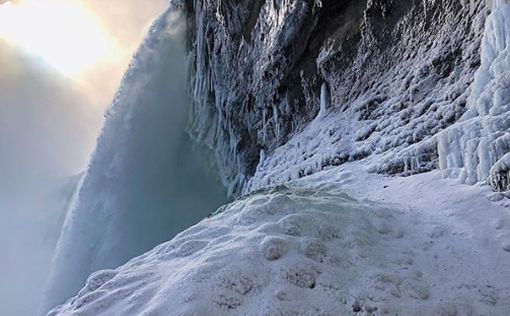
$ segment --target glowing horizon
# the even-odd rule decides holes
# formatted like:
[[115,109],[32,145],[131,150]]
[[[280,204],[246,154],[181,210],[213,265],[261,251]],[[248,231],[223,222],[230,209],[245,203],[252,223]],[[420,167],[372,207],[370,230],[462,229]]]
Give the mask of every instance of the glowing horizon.
[[0,5],[0,38],[17,47],[27,53],[40,58],[47,64],[67,76],[71,77],[79,75],[94,67],[98,62],[107,58],[115,49],[114,41],[108,34],[96,17],[77,1],[71,0],[26,0],[17,2],[8,1]]

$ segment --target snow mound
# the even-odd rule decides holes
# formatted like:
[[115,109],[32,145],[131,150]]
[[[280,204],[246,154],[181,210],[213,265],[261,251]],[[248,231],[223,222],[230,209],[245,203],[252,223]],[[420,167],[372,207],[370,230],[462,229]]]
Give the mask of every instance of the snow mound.
[[[437,224],[423,225],[419,213],[409,212],[398,206],[356,201],[344,194],[334,185],[317,185],[313,188],[307,183],[308,188],[296,186],[288,187],[282,186],[253,193],[223,207],[203,221],[180,234],[172,240],[133,260],[116,270],[104,270],[93,274],[78,295],[48,315],[183,315],[447,315],[499,315],[510,307],[508,298],[502,299],[504,289],[484,283],[477,272],[468,277],[461,277],[473,269],[463,249],[443,249],[439,241],[451,232],[446,225]],[[480,260],[478,268],[491,271],[486,260]],[[446,281],[453,274],[455,282]],[[451,255],[442,256],[447,251],[451,251]],[[458,267],[450,263],[456,259]],[[433,257],[432,250],[438,251]]]

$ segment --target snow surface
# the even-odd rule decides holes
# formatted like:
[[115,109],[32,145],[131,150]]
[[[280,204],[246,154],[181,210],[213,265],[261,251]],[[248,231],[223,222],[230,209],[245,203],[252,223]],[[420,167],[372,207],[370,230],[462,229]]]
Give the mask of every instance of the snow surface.
[[442,178],[438,171],[404,178],[390,178],[368,173],[359,163],[349,163],[299,180],[291,184],[254,192],[220,209],[213,215],[185,231],[172,240],[114,270],[99,271],[92,275],[78,295],[48,315],[349,315],[505,315],[510,309],[510,216],[508,200],[496,202],[500,197],[486,186],[467,186]]

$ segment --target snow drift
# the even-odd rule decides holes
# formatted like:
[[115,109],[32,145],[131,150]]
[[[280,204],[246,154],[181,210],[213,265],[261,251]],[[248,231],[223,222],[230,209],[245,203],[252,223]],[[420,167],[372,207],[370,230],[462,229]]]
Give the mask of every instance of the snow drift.
[[226,195],[207,152],[194,145],[185,131],[189,110],[189,101],[187,95],[186,73],[188,64],[184,41],[185,27],[182,17],[172,7],[156,21],[128,71],[112,106],[106,115],[106,122],[88,170],[76,194],[74,204],[69,211],[58,246],[46,300],[43,307],[45,311],[57,304],[62,303],[79,289],[89,274],[99,269],[115,267],[169,239],[182,230],[197,222],[213,209],[226,202]]

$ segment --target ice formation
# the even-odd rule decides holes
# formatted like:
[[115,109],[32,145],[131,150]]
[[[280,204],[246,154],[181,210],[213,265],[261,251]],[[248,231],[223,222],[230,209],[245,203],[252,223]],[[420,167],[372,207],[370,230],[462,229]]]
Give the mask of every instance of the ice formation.
[[471,184],[487,180],[490,176],[490,182],[496,190],[505,191],[510,189],[508,174],[509,170],[506,162],[508,158],[507,154],[510,150],[510,75],[510,3],[498,0],[494,2],[492,11],[487,19],[481,49],[481,65],[476,74],[468,104],[469,108],[459,123],[444,132],[438,137],[439,147],[439,167],[447,173],[458,173],[461,181]]
[[122,86],[107,114],[105,126],[99,139],[96,151],[66,219],[57,249],[52,274],[43,309],[47,310],[57,304],[62,303],[79,289],[89,274],[99,269],[115,267],[169,239],[179,232],[200,220],[216,207],[226,202],[226,194],[206,152],[194,145],[185,131],[189,110],[186,80],[187,59],[184,40],[184,23],[172,7],[155,22],[123,81]]
[[[449,0],[435,1],[324,1],[317,3],[286,1],[236,3],[226,0],[216,0],[209,2],[189,1],[192,14],[190,21],[194,55],[194,132],[206,143],[215,148],[224,182],[232,188],[231,192],[248,192],[256,188],[284,183],[345,162],[366,159],[373,172],[396,175],[410,175],[440,168],[439,150],[444,161],[443,142],[439,143],[439,134],[458,122],[470,106],[472,84],[480,64],[480,46],[485,33],[486,18],[490,8],[484,0],[464,1]],[[325,82],[329,91],[330,105],[322,124],[311,124],[321,112],[321,90]],[[264,161],[259,155],[265,153]]]
[[327,112],[331,105],[331,98],[329,90],[327,83],[323,83],[321,87],[320,102],[320,107],[319,112],[317,116],[318,119],[324,118],[326,116]]

